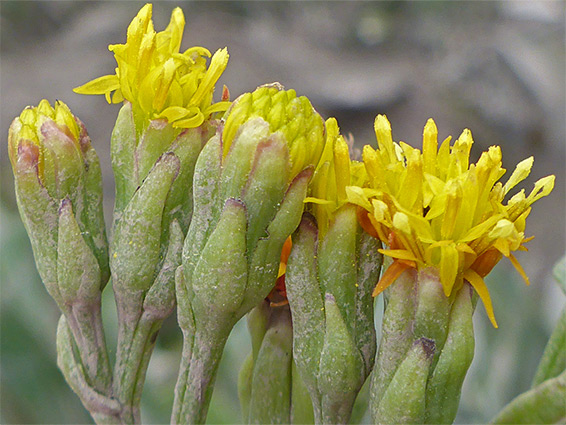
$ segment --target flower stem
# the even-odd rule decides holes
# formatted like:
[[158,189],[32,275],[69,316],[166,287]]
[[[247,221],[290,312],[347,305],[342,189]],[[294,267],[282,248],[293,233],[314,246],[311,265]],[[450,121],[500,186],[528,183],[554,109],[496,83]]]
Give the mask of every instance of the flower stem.
[[137,313],[129,312],[119,308],[122,313],[119,318],[118,345],[113,387],[114,395],[118,400],[122,408],[121,417],[123,423],[130,424],[141,424],[140,407],[141,395],[149,362],[155,343],[158,332],[162,324],[162,320],[156,320],[145,312]]
[[106,347],[105,339],[102,321],[100,299],[99,301],[92,304],[86,305],[77,304],[70,307],[65,313],[66,318],[81,357],[81,361],[85,369],[87,378],[95,390],[105,395],[110,395],[111,389],[111,379],[112,375]]
[[205,422],[213,390],[214,382],[224,347],[232,327],[227,327],[228,331],[222,330],[215,332],[205,332],[198,328],[193,335],[185,335],[180,371],[175,391],[175,398],[171,422],[175,424],[204,424]]

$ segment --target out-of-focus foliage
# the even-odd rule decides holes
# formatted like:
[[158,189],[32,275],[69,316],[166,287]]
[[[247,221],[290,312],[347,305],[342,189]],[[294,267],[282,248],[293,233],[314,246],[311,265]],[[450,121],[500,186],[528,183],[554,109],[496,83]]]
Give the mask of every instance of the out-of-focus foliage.
[[[531,279],[531,287],[525,287],[512,267],[501,263],[487,279],[500,329],[493,329],[484,314],[475,314],[476,354],[464,385],[457,423],[485,423],[515,396],[529,389],[547,340],[565,302],[552,277],[552,266],[564,254],[565,150],[564,118],[565,114],[565,3],[559,1],[507,2],[201,2],[154,2],[155,27],[164,28],[173,6],[182,6],[188,23],[182,48],[198,44],[213,50],[228,45],[232,59],[219,84],[228,84],[233,97],[275,80],[309,97],[321,115],[336,116],[344,134],[353,133],[358,147],[373,141],[373,120],[378,113],[386,113],[392,123],[396,140],[420,140],[423,125],[432,115],[443,132],[439,139],[471,127],[478,153],[497,143],[506,152],[503,166],[508,168],[529,155],[537,157],[532,175],[526,186],[551,172],[557,175],[557,186],[541,211],[534,211],[529,220],[529,233],[537,236],[529,245],[530,254],[518,256]],[[61,1],[39,2],[1,1],[0,5],[2,61],[0,142],[1,253],[1,417],[1,423],[90,423],[90,418],[55,366],[55,334],[58,312],[38,278],[27,237],[16,212],[12,178],[5,144],[10,122],[26,105],[35,104],[42,98],[64,100],[84,121],[103,165],[106,218],[111,218],[114,191],[110,168],[109,141],[118,107],[106,105],[105,99],[75,95],[70,89],[99,75],[111,73],[115,65],[106,45],[125,40],[124,29],[140,7],[140,2],[95,2]],[[168,423],[181,348],[181,335],[173,315],[164,325],[151,361],[142,402],[142,418],[145,423]],[[245,323],[239,323],[230,336],[222,361],[208,417],[208,423],[236,423],[240,421],[236,374],[250,347]],[[115,306],[108,288],[104,295],[105,326],[111,352],[115,339]],[[368,424],[370,417],[355,409],[354,419]]]

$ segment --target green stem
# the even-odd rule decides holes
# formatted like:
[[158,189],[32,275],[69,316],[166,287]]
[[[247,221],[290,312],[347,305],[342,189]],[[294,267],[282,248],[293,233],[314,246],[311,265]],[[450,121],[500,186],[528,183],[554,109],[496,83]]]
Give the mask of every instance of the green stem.
[[81,358],[86,353],[79,349],[75,338],[72,334],[71,330],[65,315],[63,315],[59,321],[57,333],[57,363],[65,378],[69,385],[79,397],[84,406],[90,413],[97,424],[120,424],[120,407],[117,401],[110,396],[109,392],[103,393],[94,388],[90,381],[97,377],[90,377],[86,376],[86,369]]
[[113,385],[114,395],[118,400],[122,408],[121,417],[124,424],[141,424],[140,407],[141,395],[149,362],[155,343],[158,332],[162,324],[162,320],[156,320],[146,312],[139,314],[129,314],[125,312],[119,318],[118,346]]
[[201,329],[197,329],[191,341],[185,338],[183,349],[182,361],[177,384],[175,390],[175,402],[171,422],[175,424],[204,424],[205,422],[213,390],[216,375],[224,347],[232,326],[227,326],[228,331],[205,332]]
[[112,375],[106,347],[104,332],[102,323],[100,298],[97,303],[86,305],[82,305],[78,304],[70,307],[64,313],[81,357],[81,362],[85,370],[87,378],[95,390],[105,395],[110,395],[111,389],[111,379]]

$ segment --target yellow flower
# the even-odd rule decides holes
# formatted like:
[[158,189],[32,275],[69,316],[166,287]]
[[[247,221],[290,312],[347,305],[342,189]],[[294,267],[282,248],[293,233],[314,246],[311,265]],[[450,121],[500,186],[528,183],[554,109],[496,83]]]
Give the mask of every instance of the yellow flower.
[[350,159],[349,147],[343,136],[339,133],[339,128],[335,118],[329,118],[326,122],[326,143],[321,157],[309,186],[309,196],[305,199],[305,203],[312,203],[311,210],[317,221],[318,230],[322,238],[326,234],[330,221],[338,209],[348,202],[346,188],[351,185],[361,187],[366,186],[367,176],[363,163]]
[[307,97],[303,96],[297,96],[295,90],[286,90],[278,83],[260,86],[251,93],[245,93],[237,98],[224,116],[224,126],[222,135],[223,157],[226,157],[244,124],[258,118],[269,124],[269,132],[277,133],[284,137],[288,148],[291,165],[290,174],[291,179],[295,178],[299,172],[310,166],[314,167],[318,162],[324,147],[324,123],[322,118],[315,110]]
[[172,13],[170,23],[164,31],[156,33],[153,27],[152,16],[152,4],[146,4],[128,26],[126,44],[109,45],[109,50],[113,52],[118,66],[115,75],[108,75],[100,77],[74,89],[78,94],[105,94],[108,103],[119,103],[126,100],[132,103],[135,114],[145,120],[164,118],[176,128],[192,128],[200,126],[212,113],[225,111],[231,103],[224,101],[212,104],[213,88],[227,65],[228,55],[226,48],[218,50],[212,57],[208,70],[206,63],[211,54],[208,50],[202,47],[193,47],[180,54],[179,51],[185,24],[184,15],[180,8],[175,8]]
[[375,296],[390,285],[406,268],[437,268],[446,297],[459,289],[465,279],[473,286],[482,300],[492,324],[497,327],[488,290],[483,279],[503,256],[508,257],[528,284],[528,278],[511,251],[526,250],[522,245],[532,238],[525,238],[525,222],[534,202],[550,193],[554,186],[554,176],[548,176],[538,180],[528,197],[523,189],[505,202],[506,195],[530,174],[533,163],[532,157],[520,162],[505,184],[497,181],[506,173],[502,167],[500,146],[493,146],[483,153],[476,164],[469,164],[469,154],[473,142],[471,132],[466,129],[451,147],[449,137],[438,148],[436,124],[430,118],[424,129],[422,152],[402,142],[396,143],[392,140],[390,124],[385,116],[379,115],[375,122],[378,150],[365,145],[363,158],[369,179],[369,188],[347,187],[348,199],[368,212],[360,215],[362,226],[390,247],[381,251],[395,260],[381,278],[374,292]]
[[69,174],[68,178],[75,175],[72,171],[78,173],[83,166],[83,151],[87,146],[81,146],[81,130],[80,123],[64,102],[57,100],[53,108],[44,98],[37,107],[28,107],[15,119],[10,128],[8,144],[8,153],[13,167],[15,167],[21,148],[28,155],[33,152],[34,160],[37,164],[37,172],[40,180],[50,193],[54,193],[58,187],[63,184],[60,180]]

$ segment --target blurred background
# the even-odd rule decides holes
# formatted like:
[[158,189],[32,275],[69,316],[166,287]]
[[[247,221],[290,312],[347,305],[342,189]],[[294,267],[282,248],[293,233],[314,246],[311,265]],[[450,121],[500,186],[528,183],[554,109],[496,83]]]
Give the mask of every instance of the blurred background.
[[[183,8],[187,23],[182,50],[197,44],[214,51],[227,45],[232,56],[220,83],[229,86],[232,98],[261,84],[276,81],[309,97],[323,117],[336,116],[344,134],[352,133],[358,147],[375,142],[372,123],[377,113],[386,114],[392,123],[394,139],[420,147],[423,127],[429,117],[435,118],[441,140],[450,135],[457,138],[464,128],[471,128],[475,142],[471,155],[474,163],[482,151],[495,144],[503,146],[503,166],[510,170],[522,159],[535,155],[532,175],[523,185],[529,192],[535,179],[554,173],[558,179],[553,195],[538,202],[528,221],[527,234],[537,236],[529,245],[530,252],[517,254],[533,284],[528,289],[508,262],[504,259],[487,279],[500,329],[492,329],[481,304],[475,316],[476,354],[463,391],[457,423],[485,423],[516,395],[528,389],[548,337],[566,301],[552,279],[552,266],[565,252],[565,98],[565,2],[559,1],[277,2],[235,1],[227,2],[159,1],[154,4],[155,30],[163,30],[175,5]],[[71,89],[101,75],[113,73],[115,62],[106,45],[125,42],[126,27],[144,2],[134,1],[1,1],[0,123],[1,145],[0,225],[1,307],[1,423],[93,423],[56,368],[55,335],[58,310],[42,286],[34,266],[30,245],[17,212],[6,145],[9,123],[26,105],[36,105],[42,98],[65,101],[85,123],[103,164],[106,220],[112,218],[113,186],[109,155],[109,137],[120,105],[108,105],[102,96],[79,96]],[[161,333],[149,369],[142,406],[143,423],[168,423],[181,348],[181,334],[172,316]],[[240,322],[232,333],[224,354],[208,419],[209,423],[236,423],[240,421],[236,384],[238,370],[250,347],[245,322]],[[111,291],[106,290],[103,307],[109,345],[115,344],[115,312]],[[353,421],[369,423],[362,395]]]

